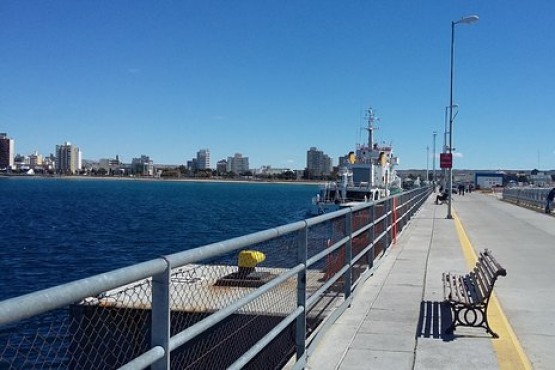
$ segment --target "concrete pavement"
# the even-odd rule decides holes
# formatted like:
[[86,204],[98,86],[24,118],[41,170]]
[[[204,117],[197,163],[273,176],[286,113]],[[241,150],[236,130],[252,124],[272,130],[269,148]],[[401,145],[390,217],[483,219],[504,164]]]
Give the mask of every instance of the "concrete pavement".
[[[555,329],[553,321],[555,297],[549,296],[555,276],[555,270],[551,266],[555,251],[555,218],[503,202],[494,196],[477,193],[454,195],[453,207],[455,220],[446,219],[446,206],[434,205],[434,193],[411,220],[374,273],[360,288],[350,308],[339,318],[309,357],[306,368],[314,370],[327,369],[351,370],[358,369],[460,369],[478,368],[485,369],[526,368],[547,369],[555,365]],[[457,328],[453,335],[444,334],[450,322],[450,311],[441,304],[443,298],[442,273],[446,271],[465,273],[469,271],[473,252],[489,248],[499,262],[507,269],[507,277],[500,277],[494,289],[498,304],[490,303],[489,316],[492,329],[500,334],[500,339],[493,339],[481,328]]]

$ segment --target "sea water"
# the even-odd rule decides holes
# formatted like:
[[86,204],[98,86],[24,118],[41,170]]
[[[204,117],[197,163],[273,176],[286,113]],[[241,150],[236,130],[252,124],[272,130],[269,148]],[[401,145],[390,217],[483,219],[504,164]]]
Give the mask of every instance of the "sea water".
[[316,185],[205,182],[77,179],[0,177],[0,288],[0,300],[12,297],[152,259],[162,255],[170,254],[300,220],[306,217],[311,198],[317,191]]

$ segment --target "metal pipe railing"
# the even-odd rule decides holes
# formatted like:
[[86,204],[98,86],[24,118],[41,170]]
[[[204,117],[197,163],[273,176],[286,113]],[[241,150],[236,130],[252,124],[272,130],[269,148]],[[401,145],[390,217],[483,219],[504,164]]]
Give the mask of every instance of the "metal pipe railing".
[[524,188],[516,187],[514,188],[504,188],[502,194],[502,199],[513,203],[517,205],[527,207],[539,209],[545,209],[547,195],[552,188]]
[[97,275],[25,295],[13,298],[0,302],[0,326],[6,324],[18,321],[50,311],[73,303],[81,300],[87,297],[95,296],[101,293],[139,280],[144,279],[164,271],[166,267],[166,262],[162,259],[157,259],[115,270],[109,273]]
[[[364,257],[368,256],[366,264],[367,272],[373,269],[375,259],[380,258],[411,218],[431,193],[431,188],[420,188],[375,202],[369,202],[312,218],[162,257],[157,259],[0,302],[0,325],[10,325],[10,330],[18,321],[73,304],[92,296],[103,297],[101,293],[141,281],[151,286],[150,305],[152,319],[150,323],[151,341],[147,349],[121,365],[121,369],[141,369],[150,366],[156,370],[169,369],[172,352],[179,349],[258,299],[293,279],[297,282],[295,307],[286,316],[229,366],[236,370],[247,364],[281,333],[294,324],[297,367],[301,368],[306,358],[306,351],[309,346],[314,346],[324,333],[318,330],[330,325],[320,325],[315,330],[316,334],[311,342],[307,343],[307,312],[315,308],[318,302],[334,284],[343,283],[343,290],[340,298],[343,302],[327,320],[333,320],[345,310],[352,299],[351,295],[357,284],[353,269],[354,265],[364,263]],[[261,286],[227,304],[186,328],[171,335],[172,321],[171,309],[172,303],[172,271],[235,251],[288,236],[295,237],[297,248],[297,264],[283,271]],[[328,247],[308,256],[308,237],[314,228],[338,221],[344,234]],[[306,283],[309,270],[322,264],[332,273],[320,287],[309,294]],[[343,255],[342,263],[334,269],[325,262],[333,255]],[[353,250],[355,239],[358,243],[357,251]],[[0,363],[5,362],[0,351]],[[363,246],[358,242],[366,240]],[[380,244],[382,249],[374,250]]]

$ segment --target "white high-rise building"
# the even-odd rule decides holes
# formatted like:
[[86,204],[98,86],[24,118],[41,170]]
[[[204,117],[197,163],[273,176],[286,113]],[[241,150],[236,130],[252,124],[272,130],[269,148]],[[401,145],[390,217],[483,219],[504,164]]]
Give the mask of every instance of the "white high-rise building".
[[56,171],[67,174],[78,174],[78,173],[82,166],[82,154],[78,146],[73,145],[69,142],[66,142],[62,145],[57,145],[55,153],[56,153],[56,161],[55,163]]
[[197,169],[202,170],[210,169],[210,153],[209,149],[202,149],[197,152],[196,163]]

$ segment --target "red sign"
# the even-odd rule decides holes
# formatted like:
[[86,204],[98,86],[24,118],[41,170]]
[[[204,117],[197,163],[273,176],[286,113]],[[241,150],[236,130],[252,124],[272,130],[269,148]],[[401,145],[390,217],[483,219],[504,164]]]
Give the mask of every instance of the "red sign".
[[445,169],[447,169],[452,168],[452,154],[450,153],[440,153],[440,168]]

